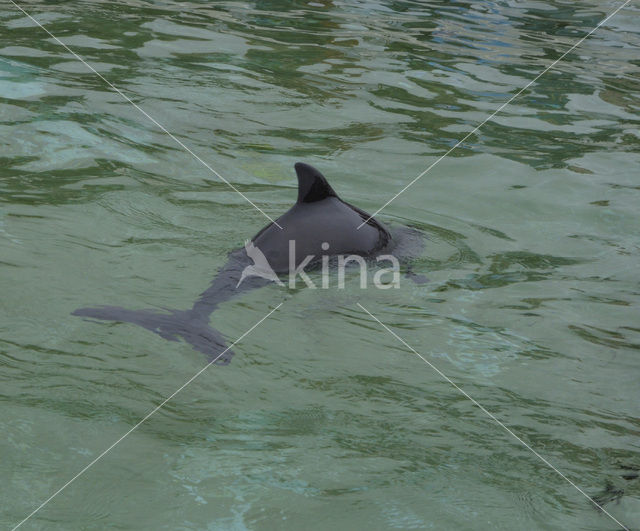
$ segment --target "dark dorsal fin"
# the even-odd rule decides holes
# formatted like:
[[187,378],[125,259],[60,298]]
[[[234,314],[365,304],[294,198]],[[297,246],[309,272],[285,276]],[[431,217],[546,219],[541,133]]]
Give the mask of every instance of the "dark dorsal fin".
[[337,197],[337,195],[325,178],[316,168],[304,163],[299,162],[295,164],[298,181],[298,203],[308,203],[322,200],[328,197]]

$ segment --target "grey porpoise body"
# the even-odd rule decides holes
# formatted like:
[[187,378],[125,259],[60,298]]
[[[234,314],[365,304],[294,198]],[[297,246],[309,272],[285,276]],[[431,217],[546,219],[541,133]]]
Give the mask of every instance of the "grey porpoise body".
[[[298,181],[298,200],[290,209],[276,220],[281,229],[274,222],[268,225],[252,238],[252,243],[264,254],[272,269],[281,274],[289,272],[289,241],[295,241],[295,266],[300,265],[307,256],[314,255],[316,265],[323,256],[347,255],[352,254],[370,258],[385,254],[413,254],[416,248],[421,249],[420,238],[413,229],[403,228],[392,234],[386,227],[363,211],[341,200],[321,173],[310,165],[299,163],[295,165]],[[225,352],[226,345],[223,335],[209,325],[209,317],[218,305],[243,292],[270,284],[271,280],[256,276],[242,277],[242,271],[253,263],[244,247],[232,251],[227,262],[216,276],[207,290],[201,294],[191,309],[162,312],[155,310],[129,310],[121,307],[107,306],[74,310],[73,315],[98,319],[137,324],[171,341],[184,340],[196,350],[205,354],[208,360],[221,364],[229,363],[234,353],[229,349]]]

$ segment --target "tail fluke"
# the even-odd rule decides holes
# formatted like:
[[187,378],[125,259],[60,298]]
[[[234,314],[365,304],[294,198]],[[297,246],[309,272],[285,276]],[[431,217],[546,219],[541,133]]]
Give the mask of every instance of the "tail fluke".
[[233,353],[230,349],[226,350],[226,344],[223,336],[206,322],[196,318],[189,311],[172,311],[168,313],[164,313],[153,310],[131,310],[114,306],[105,306],[96,308],[81,308],[72,312],[72,315],[110,321],[134,323],[147,329],[170,341],[184,340],[196,350],[206,355],[209,362],[215,361],[216,364],[225,365],[231,361]]

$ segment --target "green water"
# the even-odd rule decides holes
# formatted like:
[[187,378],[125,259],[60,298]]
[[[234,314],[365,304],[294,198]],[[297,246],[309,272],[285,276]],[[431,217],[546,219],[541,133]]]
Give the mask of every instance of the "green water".
[[[419,286],[404,278],[398,290],[361,290],[354,275],[343,290],[289,290],[273,285],[223,304],[211,323],[233,342],[278,304],[283,306],[237,344],[231,366],[210,368],[25,523],[21,529],[319,530],[330,529],[618,529],[615,523],[359,308],[359,302],[592,497],[613,489],[625,493],[604,507],[629,528],[640,525],[640,479],[621,477],[640,467],[640,223],[638,213],[640,194],[640,7],[634,1],[379,214],[382,221],[418,227],[426,237],[425,253],[412,267],[431,281]],[[268,220],[5,0],[0,9],[0,527],[11,529],[205,365],[203,357],[185,344],[169,342],[135,325],[86,322],[69,314],[82,305],[116,304],[131,308],[188,308],[232,251]],[[373,213],[621,3],[511,0],[479,2],[256,0],[244,2],[23,2],[27,10],[272,217],[284,212],[296,198],[293,164],[300,159],[320,168],[343,198]]]

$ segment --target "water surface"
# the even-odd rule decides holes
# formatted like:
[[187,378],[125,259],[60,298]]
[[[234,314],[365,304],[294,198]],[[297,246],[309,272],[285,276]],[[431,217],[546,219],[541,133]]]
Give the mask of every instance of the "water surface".
[[[416,227],[426,235],[426,251],[412,266],[431,280],[423,286],[404,280],[399,290],[360,290],[357,276],[349,277],[345,290],[285,290],[274,285],[226,303],[212,316],[212,324],[232,342],[283,300],[277,312],[238,344],[230,367],[212,367],[26,523],[24,529],[617,529],[616,523],[596,511],[581,494],[504,431],[356,305],[362,304],[587,492],[596,497],[608,486],[625,494],[605,508],[630,528],[640,523],[640,480],[623,478],[625,467],[640,468],[639,308],[640,12],[633,2],[380,214],[382,221]],[[0,7],[0,408],[0,525],[13,527],[203,366],[204,359],[185,344],[170,343],[134,325],[84,322],[69,313],[82,305],[117,304],[132,308],[187,308],[205,288],[228,254],[268,221],[6,1]],[[293,165],[298,159],[319,167],[342,197],[369,211],[376,210],[614,9],[620,2],[512,1],[479,2],[375,1],[121,2],[25,3],[40,21],[272,217],[279,215],[296,199]]]

